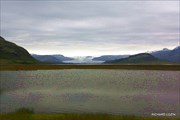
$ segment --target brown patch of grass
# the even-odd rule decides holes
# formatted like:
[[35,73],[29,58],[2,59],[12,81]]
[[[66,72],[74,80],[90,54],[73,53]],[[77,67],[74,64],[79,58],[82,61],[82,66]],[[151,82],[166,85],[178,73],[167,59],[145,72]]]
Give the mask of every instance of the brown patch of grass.
[[2,65],[0,66],[0,70],[46,70],[63,69],[117,69],[134,70],[171,70],[180,71],[180,64],[176,65],[118,65],[108,64],[92,65],[87,65],[83,64],[85,65],[75,64],[62,64],[60,65]]

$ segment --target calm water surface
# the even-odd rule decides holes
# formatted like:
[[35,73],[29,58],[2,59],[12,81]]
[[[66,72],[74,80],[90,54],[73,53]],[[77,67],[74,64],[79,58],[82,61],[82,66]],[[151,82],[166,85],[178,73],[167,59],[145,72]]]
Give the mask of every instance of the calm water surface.
[[71,70],[48,70],[26,71],[0,71],[0,112],[4,113],[7,112],[12,112],[21,107],[33,108],[35,112],[40,113],[102,113],[126,115],[145,115],[149,116],[153,113],[174,113],[179,116],[180,105],[179,100],[179,92],[180,84],[179,86],[180,71],[161,71],[139,70],[81,70],[73,69]]

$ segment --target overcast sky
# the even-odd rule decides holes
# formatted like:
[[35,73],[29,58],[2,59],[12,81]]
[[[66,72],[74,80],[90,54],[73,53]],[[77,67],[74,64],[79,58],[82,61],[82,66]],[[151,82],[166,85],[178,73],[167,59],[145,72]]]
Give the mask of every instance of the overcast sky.
[[37,1],[24,0],[15,1],[11,0],[7,1],[3,0],[1,3],[1,36],[8,40],[17,44],[27,49],[30,53],[43,54],[62,54],[68,56],[83,56],[90,55],[95,56],[111,54],[134,54],[142,52],[157,50],[164,48],[168,48],[171,49],[179,45],[179,1],[133,1],[126,2],[124,1],[85,1],[86,2],[78,1],[49,1],[45,0]]

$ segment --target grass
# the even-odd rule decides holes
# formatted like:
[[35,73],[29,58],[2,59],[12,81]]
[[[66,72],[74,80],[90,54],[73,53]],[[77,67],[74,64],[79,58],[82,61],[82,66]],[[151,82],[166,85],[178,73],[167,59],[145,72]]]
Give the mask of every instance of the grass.
[[127,65],[123,65],[103,64],[94,65],[92,64],[93,65],[81,64],[66,64],[56,65],[52,65],[48,64],[50,65],[0,65],[0,70],[45,70],[62,69],[117,69],[134,70],[171,70],[180,71],[180,64],[174,65],[129,65],[131,64]]
[[15,113],[13,114],[0,114],[0,120],[180,120],[179,118],[175,118],[169,117],[170,118],[160,117],[146,117],[130,116],[125,116],[111,115],[95,114],[24,114],[26,113],[22,114]]
[[127,116],[112,115],[104,114],[34,114],[34,111],[32,109],[24,108],[18,108],[14,113],[4,114],[0,114],[0,120],[179,120],[179,118],[175,118],[171,117],[167,118],[168,117],[140,117],[131,115]]

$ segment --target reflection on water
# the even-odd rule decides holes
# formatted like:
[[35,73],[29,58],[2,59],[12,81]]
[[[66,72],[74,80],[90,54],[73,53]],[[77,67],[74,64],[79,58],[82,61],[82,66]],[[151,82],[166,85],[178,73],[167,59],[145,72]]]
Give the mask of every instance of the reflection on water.
[[71,113],[99,113],[122,114],[149,115],[149,116],[153,113],[174,113],[179,116],[178,110],[179,104],[178,98],[179,92],[178,90],[180,86],[179,84],[180,72],[178,71],[169,71],[129,70],[40,70],[36,71],[0,71],[0,86],[1,90],[0,99],[0,110],[2,113],[7,112],[11,112],[18,108],[23,107],[33,108],[35,112],[46,113],[60,113],[64,112]]

